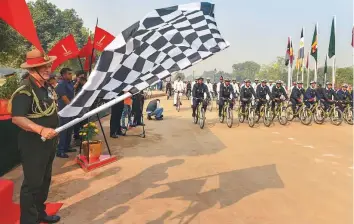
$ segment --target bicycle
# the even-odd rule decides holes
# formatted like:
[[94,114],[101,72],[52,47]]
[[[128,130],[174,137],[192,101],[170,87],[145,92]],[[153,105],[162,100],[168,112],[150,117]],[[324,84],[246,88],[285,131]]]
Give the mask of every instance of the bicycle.
[[177,112],[181,111],[180,110],[181,104],[180,96],[180,92],[178,90],[177,94],[177,98],[176,107]]
[[[264,102],[265,102],[260,108],[259,113],[260,114],[256,115],[256,122],[258,123],[261,117],[263,118],[263,122],[266,127],[269,127],[271,125],[273,116],[272,115],[272,111],[270,105],[270,101],[269,101],[265,99],[260,99]],[[260,103],[260,102],[261,101],[257,102]]]
[[325,112],[321,106],[321,104],[317,101],[312,105],[311,105],[310,109],[313,115],[313,118],[316,124],[323,124],[323,123],[325,119]]
[[353,125],[353,109],[352,105],[353,101],[348,101],[346,102],[339,102],[341,103],[345,103],[346,105],[342,113],[343,115],[344,121],[350,125]]
[[191,94],[191,89],[187,89],[186,94],[187,101],[188,100],[190,100]]
[[305,125],[309,125],[312,121],[312,111],[308,108],[306,106],[303,101],[301,104],[296,106],[295,115],[293,112],[292,107],[291,105],[287,106],[286,111],[286,117],[288,121],[292,121],[296,116],[300,118],[301,123]]
[[208,105],[207,103],[207,108],[211,113],[213,109],[213,102],[210,98],[210,100],[207,100]]
[[247,118],[249,126],[250,127],[254,127],[255,123],[255,109],[253,104],[252,106],[252,102],[250,99],[245,106],[245,112],[242,112],[242,106],[240,106],[238,110],[238,114],[239,122],[242,123],[243,123],[246,118]]
[[230,105],[231,103],[231,99],[226,98],[222,98],[225,100],[222,110],[222,115],[219,119],[220,123],[223,123],[225,118],[226,118],[226,122],[228,127],[231,128],[233,124],[233,111]]
[[194,122],[196,125],[199,121],[199,124],[200,128],[203,129],[205,124],[205,112],[203,107],[204,101],[204,99],[200,98],[194,98],[197,100],[199,99],[200,101],[197,107],[196,113],[194,117],[193,116]]
[[169,99],[172,95],[172,91],[174,91],[170,88],[168,89],[167,90],[167,100],[169,100]]

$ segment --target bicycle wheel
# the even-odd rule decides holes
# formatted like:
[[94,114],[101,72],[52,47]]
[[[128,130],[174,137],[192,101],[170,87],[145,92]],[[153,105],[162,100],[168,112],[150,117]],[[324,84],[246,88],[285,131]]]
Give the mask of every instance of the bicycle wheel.
[[272,115],[271,108],[267,107],[264,108],[263,122],[266,127],[270,127],[271,123],[272,123]]
[[292,107],[290,104],[288,107],[287,105],[286,112],[286,117],[288,121],[292,121],[294,118],[294,114],[292,108]]
[[303,107],[300,112],[300,120],[302,124],[306,125],[310,125],[312,121],[312,113],[310,109],[306,107]]
[[346,123],[351,124],[349,125],[353,125],[353,112],[351,108],[349,107],[348,107],[344,110],[343,115],[343,117]]
[[176,106],[177,113],[178,112],[180,111],[180,99],[178,96]]
[[287,116],[286,108],[287,110],[287,108],[283,106],[280,108],[280,111],[278,115],[278,119],[280,124],[282,125],[286,125],[288,121],[287,118],[286,114]]
[[199,105],[197,109],[196,108],[196,113],[194,117],[193,118],[194,124],[197,124],[198,123],[199,111]]
[[314,122],[317,124],[323,124],[325,120],[325,112],[322,107],[317,107],[314,112],[313,115]]
[[338,108],[336,107],[332,112],[330,115],[330,117],[331,123],[337,126],[338,126],[342,123],[343,119],[343,115],[342,111]]
[[219,117],[219,122],[222,123],[224,122],[225,114],[225,108],[222,108],[222,115],[223,116]]
[[230,129],[232,127],[233,123],[233,111],[229,106],[226,110],[226,117],[227,125]]
[[249,111],[248,117],[248,121],[249,127],[254,127],[255,123],[255,113],[254,108],[250,108]]
[[205,120],[205,113],[204,108],[201,108],[200,111],[199,125],[202,130],[204,128]]
[[260,110],[257,114],[255,111],[255,122],[258,123],[261,117],[261,113],[262,109],[261,107]]

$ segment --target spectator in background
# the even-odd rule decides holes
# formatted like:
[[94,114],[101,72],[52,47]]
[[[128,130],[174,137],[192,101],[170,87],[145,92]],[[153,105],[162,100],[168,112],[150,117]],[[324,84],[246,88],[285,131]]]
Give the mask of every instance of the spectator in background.
[[163,110],[163,109],[160,105],[160,101],[159,99],[155,99],[155,100],[150,101],[148,105],[146,110],[147,114],[148,121],[152,119],[152,116],[155,116],[155,119],[158,120],[163,120],[163,114],[162,116]]
[[[63,68],[60,72],[62,79],[62,81],[57,85],[56,90],[58,97],[58,111],[62,110],[65,106],[69,104],[74,97],[74,87],[72,81],[72,70],[69,68]],[[57,153],[57,157],[62,158],[66,158],[70,157],[65,153],[72,152],[76,152],[76,150],[70,148],[71,139],[72,131],[73,133],[73,128],[69,128],[59,133],[59,141]],[[64,125],[72,120],[72,118],[64,117],[60,117],[59,122],[59,126],[63,126]]]
[[54,89],[56,88],[58,84],[57,77],[55,74],[51,74],[48,80],[49,85]]
[[82,82],[82,80],[80,84],[80,78],[85,78],[87,82],[87,77],[85,71],[81,70],[80,70],[76,72],[76,80],[74,82],[75,95],[77,95],[81,90],[83,86]]
[[121,120],[122,128],[127,129],[127,127],[125,123],[125,118],[128,117],[128,124],[129,126],[133,126],[131,121],[131,117],[132,97],[129,97],[124,100],[124,108],[122,114]]
[[[110,128],[110,137],[113,138],[118,138],[120,134],[121,135],[122,135],[121,124],[122,113],[124,108],[124,101],[122,101],[116,104],[111,107]],[[125,94],[122,92],[117,95],[119,96]]]
[[140,126],[144,125],[142,122],[142,114],[144,103],[144,97],[143,92],[141,92],[139,93],[134,95],[133,98],[132,110],[132,114],[134,114],[134,119],[133,124],[136,126]]

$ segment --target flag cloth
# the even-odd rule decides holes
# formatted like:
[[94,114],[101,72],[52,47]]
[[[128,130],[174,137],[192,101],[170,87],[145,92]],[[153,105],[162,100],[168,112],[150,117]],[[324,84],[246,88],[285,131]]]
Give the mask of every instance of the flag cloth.
[[209,3],[199,2],[159,9],[154,10],[148,14],[143,19],[129,27],[120,34],[105,48],[87,82],[80,93],[72,100],[73,101],[58,113],[63,117],[73,117],[83,113],[90,108],[97,97],[109,100],[117,97],[119,92],[126,91],[134,94],[150,86],[171,75],[171,73],[183,70],[227,48],[230,45],[221,36],[216,24],[214,16],[214,4]]
[[293,58],[294,56],[293,55],[292,42],[290,38],[291,37],[288,37],[288,41],[286,53],[285,60],[285,65],[288,66],[290,62],[290,64],[291,66],[293,62]]
[[329,45],[328,53],[328,57],[331,58],[334,56],[335,56],[335,19],[333,18],[332,22],[331,31]]
[[97,26],[96,26],[95,30],[94,39],[94,48],[99,51],[103,51],[106,46],[112,42],[115,38],[113,35],[106,31],[102,29]]
[[83,46],[79,53],[79,57],[82,58],[91,57],[92,52],[93,48],[93,44],[90,36],[89,35],[87,43]]
[[36,48],[42,52],[44,52],[39,40],[31,15],[25,0],[0,0],[0,19],[4,20],[5,22],[18,32],[26,39],[33,44]]
[[298,59],[299,57],[298,64],[298,70],[302,71],[304,62],[304,56],[305,58],[304,51],[304,43],[303,28],[301,31],[300,42],[299,46],[299,50]]
[[354,46],[354,26],[352,29],[352,41],[351,44],[353,48]]
[[79,53],[79,50],[77,46],[73,35],[71,34],[66,37],[60,40],[48,53],[49,56],[57,56],[57,59],[53,62],[52,66],[52,70],[54,70],[61,64],[70,59],[77,57]]
[[317,29],[317,25],[316,24],[314,32],[313,37],[311,48],[311,54],[314,58],[317,64],[317,60],[318,44]]
[[90,71],[90,63],[92,67],[92,65],[95,61],[96,59],[95,55],[93,55],[92,62],[91,64],[90,61],[90,56],[85,58],[84,71]]
[[[327,56],[326,54],[325,63],[324,70],[324,74],[327,74]],[[325,81],[326,81],[326,80],[325,79]]]
[[290,40],[290,64],[292,67],[294,58],[293,49],[292,40]]

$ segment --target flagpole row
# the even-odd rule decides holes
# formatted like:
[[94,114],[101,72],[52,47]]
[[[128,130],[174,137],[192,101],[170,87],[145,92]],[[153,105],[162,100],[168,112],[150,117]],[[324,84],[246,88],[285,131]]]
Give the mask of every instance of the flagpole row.
[[[335,81],[336,65],[336,55],[333,55],[333,62],[332,81],[334,88],[335,86]],[[336,17],[335,15],[333,19],[334,27],[334,36],[335,38],[336,29]],[[335,39],[334,40],[334,50],[335,48]]]

